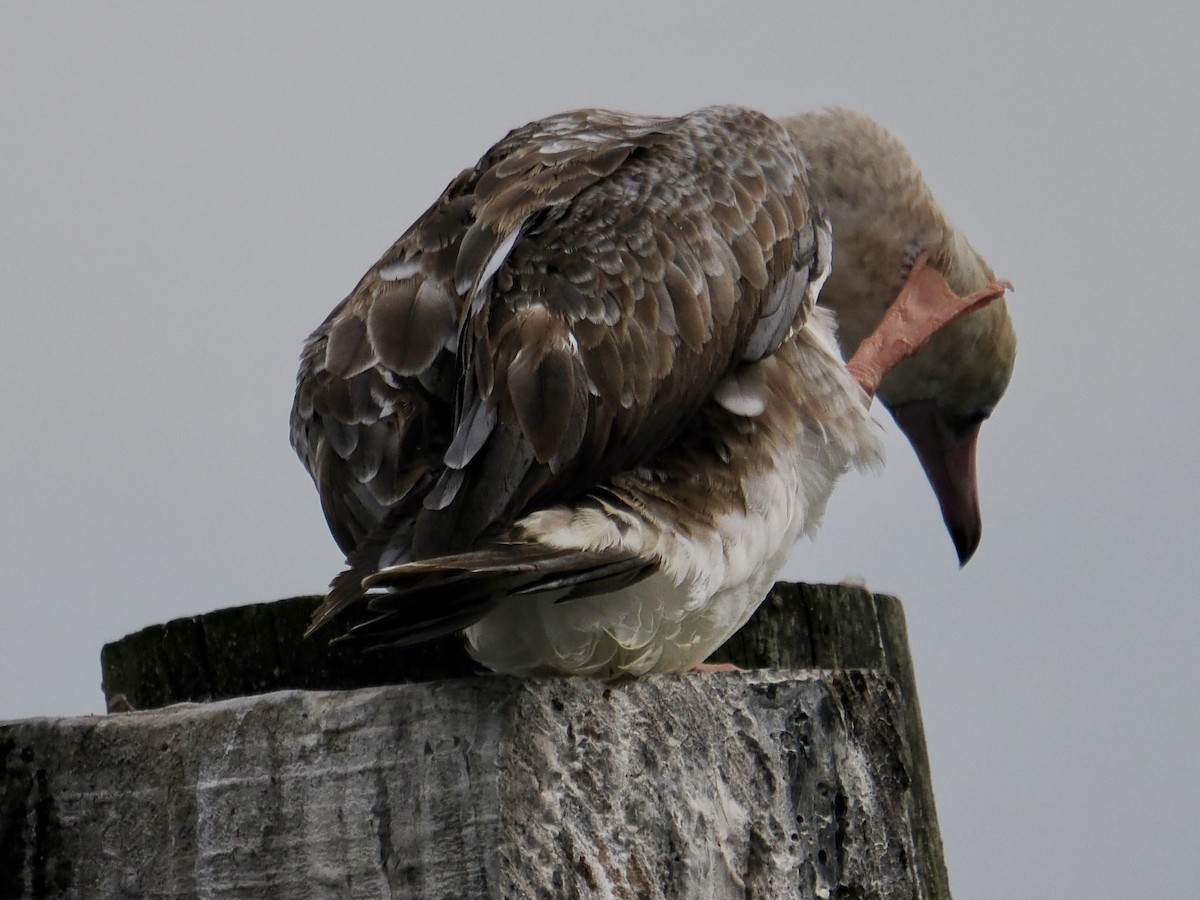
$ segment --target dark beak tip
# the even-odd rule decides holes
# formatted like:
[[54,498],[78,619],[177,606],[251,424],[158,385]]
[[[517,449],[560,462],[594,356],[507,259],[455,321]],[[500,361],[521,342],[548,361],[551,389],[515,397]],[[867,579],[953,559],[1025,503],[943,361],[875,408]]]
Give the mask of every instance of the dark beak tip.
[[981,537],[981,529],[950,528],[950,533],[958,556],[960,568],[965,567],[976,551],[980,543]]

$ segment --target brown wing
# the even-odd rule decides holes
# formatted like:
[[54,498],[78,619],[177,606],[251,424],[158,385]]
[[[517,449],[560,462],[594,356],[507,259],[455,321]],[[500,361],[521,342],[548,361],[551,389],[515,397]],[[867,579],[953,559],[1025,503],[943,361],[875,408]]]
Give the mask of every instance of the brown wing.
[[380,260],[309,338],[303,351],[291,421],[291,443],[315,481],[328,524],[340,547],[349,555],[392,509],[419,501],[436,477],[449,436],[457,375],[455,356],[460,300],[452,288],[457,249],[472,220],[471,186],[479,170],[463,171],[432,206]]
[[802,320],[815,292],[811,283],[828,271],[828,229],[810,213],[804,164],[785,132],[766,116],[735,108],[713,108],[675,119],[655,119],[594,110],[562,114],[514,131],[460,177],[370,272],[306,345],[293,417],[293,442],[317,483],[327,517],[352,566],[323,609],[322,620],[359,594],[358,582],[378,566],[468,549],[482,533],[510,522],[531,506],[581,495],[599,480],[647,460],[674,439],[727,373],[771,353]]
[[[496,170],[513,156],[516,167],[533,165],[532,151],[563,135],[586,129],[586,112],[564,114],[514,130],[471,167],[459,174],[438,199],[380,259],[310,337],[303,350],[291,420],[291,443],[315,482],[330,529],[342,550],[350,555],[369,535],[386,526],[393,560],[406,556],[415,515],[442,467],[454,422],[453,410],[459,377],[457,351],[462,302],[503,236],[490,228],[472,228],[482,205],[475,195],[480,183],[495,207]],[[560,203],[570,196],[563,179],[545,174],[530,180],[531,205]],[[562,167],[574,191],[603,176],[619,161],[599,159]],[[557,172],[552,152],[544,168]],[[525,208],[509,202],[514,213]]]
[[[780,126],[763,115],[736,108],[711,108],[676,119],[650,119],[594,111],[546,121],[537,135],[481,176],[475,188],[476,220],[463,241],[456,286],[468,297],[459,350],[462,375],[447,465],[416,521],[412,556],[420,559],[468,549],[489,527],[506,524],[531,507],[579,496],[604,478],[648,460],[676,437],[717,385],[736,365],[762,358],[780,345],[811,302],[810,281],[825,268],[818,252],[820,224],[810,215],[803,162]],[[488,247],[465,264],[469,247]]]

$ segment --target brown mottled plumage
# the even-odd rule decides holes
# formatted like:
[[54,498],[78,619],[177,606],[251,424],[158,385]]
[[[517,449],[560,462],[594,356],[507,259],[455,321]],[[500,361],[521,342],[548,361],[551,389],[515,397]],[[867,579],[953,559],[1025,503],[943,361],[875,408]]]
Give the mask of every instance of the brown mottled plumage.
[[809,216],[802,161],[780,126],[760,113],[717,107],[671,120],[587,109],[555,116],[514,131],[455,179],[429,211],[391,248],[306,343],[292,420],[292,442],[316,481],[330,526],[352,563],[318,621],[356,599],[359,579],[383,565],[466,550],[486,531],[510,524],[523,511],[578,496],[599,482],[649,459],[673,441],[727,373],[775,351],[814,300],[808,283],[827,268],[828,234],[822,221]]
[[465,627],[473,653],[494,669],[518,672],[543,669],[592,674],[683,670],[700,661],[754,612],[798,536],[814,530],[836,478],[851,465],[871,465],[880,452],[864,395],[837,352],[831,322],[812,306],[829,269],[829,227],[810,198],[806,164],[786,130],[761,113],[716,106],[673,119],[588,110],[553,116],[512,132],[454,181],[309,339],[303,354],[292,421],[292,443],[314,477],[329,524],[349,561],[311,627],[345,615],[357,642],[403,644]]

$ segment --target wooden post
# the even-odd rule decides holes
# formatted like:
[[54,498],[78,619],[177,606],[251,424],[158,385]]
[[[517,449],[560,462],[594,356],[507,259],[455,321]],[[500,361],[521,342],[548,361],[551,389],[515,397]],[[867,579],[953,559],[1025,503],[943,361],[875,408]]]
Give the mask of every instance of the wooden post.
[[111,707],[147,710],[183,701],[205,704],[121,715],[0,724],[0,897],[102,895],[125,891],[241,896],[447,896],[696,896],[949,897],[901,606],[895,599],[844,586],[779,585],[751,622],[716,657],[758,671],[715,676],[656,676],[607,684],[586,679],[478,677],[458,637],[397,653],[356,656],[299,637],[317,598],[307,597],[213,613],[149,628],[103,648],[103,685]]

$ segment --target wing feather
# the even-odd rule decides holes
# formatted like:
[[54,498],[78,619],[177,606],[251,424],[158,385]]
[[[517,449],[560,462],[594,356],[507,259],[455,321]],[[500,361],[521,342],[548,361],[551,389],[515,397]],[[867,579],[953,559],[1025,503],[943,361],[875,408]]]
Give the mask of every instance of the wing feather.
[[[676,118],[651,118],[587,109],[545,119],[513,131],[458,177],[310,339],[304,355],[293,416],[293,442],[317,482],[331,528],[352,559],[317,621],[323,621],[362,595],[361,583],[386,557],[401,562],[470,551],[483,535],[501,530],[531,508],[579,497],[598,483],[648,460],[672,442],[728,375],[773,352],[799,327],[813,302],[812,283],[829,262],[815,251],[824,222],[810,209],[804,161],[781,126],[761,114],[733,107],[714,107]],[[371,382],[365,394],[354,389],[359,378]]]

